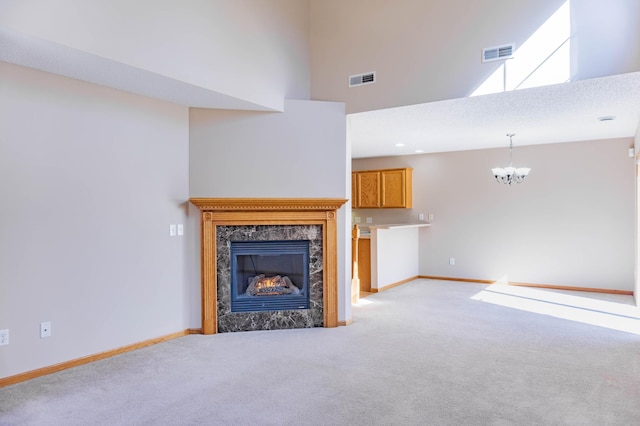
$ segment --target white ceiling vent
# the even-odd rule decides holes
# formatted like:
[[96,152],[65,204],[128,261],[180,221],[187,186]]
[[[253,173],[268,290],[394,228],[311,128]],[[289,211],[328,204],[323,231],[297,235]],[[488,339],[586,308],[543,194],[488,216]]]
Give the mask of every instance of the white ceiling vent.
[[513,54],[515,50],[515,43],[489,48],[484,48],[482,51],[482,62],[487,62],[501,60],[509,59],[513,58]]
[[371,84],[375,83],[376,75],[375,71],[362,74],[349,76],[349,87],[353,87],[363,85]]

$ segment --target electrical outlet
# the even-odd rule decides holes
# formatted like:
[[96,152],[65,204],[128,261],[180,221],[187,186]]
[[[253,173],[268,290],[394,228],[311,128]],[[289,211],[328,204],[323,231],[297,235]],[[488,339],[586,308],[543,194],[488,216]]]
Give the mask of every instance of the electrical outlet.
[[355,218],[354,216],[354,223],[361,223],[361,217],[356,216]]
[[40,325],[40,337],[43,338],[50,337],[51,335],[51,322],[47,321],[48,322],[42,322]]
[[422,221],[424,220],[424,214],[422,213],[420,213],[418,217],[419,220]]
[[372,217],[366,217],[366,223],[371,224],[373,221]]
[[171,224],[170,227],[169,235],[172,236],[176,236],[177,234],[177,229],[175,224]]
[[7,345],[9,344],[9,330],[7,329],[3,330],[0,330],[0,346]]
[[184,235],[184,228],[183,224],[178,224],[177,227],[177,235],[180,236]]
[[434,218],[434,214],[433,213],[429,213],[428,216],[428,220],[429,222],[433,221]]
[[449,261],[449,265],[454,266],[455,264],[455,258],[451,257],[450,257]]

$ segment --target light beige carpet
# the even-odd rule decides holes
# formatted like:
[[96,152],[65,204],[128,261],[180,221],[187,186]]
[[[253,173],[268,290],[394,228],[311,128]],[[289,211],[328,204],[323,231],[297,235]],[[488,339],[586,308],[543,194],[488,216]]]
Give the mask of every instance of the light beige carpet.
[[[541,300],[555,293],[543,291],[516,295],[503,294],[501,289],[477,284],[419,280],[364,298],[354,309],[354,323],[346,327],[231,333],[209,336],[193,335],[5,388],[0,389],[0,425],[560,425],[640,425],[640,334],[640,321],[634,314],[630,297],[609,298],[602,306],[579,295],[564,293],[570,298],[551,301]],[[627,325],[613,327],[585,323],[586,314]],[[618,313],[603,313],[617,306],[623,309]],[[576,319],[562,319],[575,311]],[[542,313],[546,304],[552,314]]]

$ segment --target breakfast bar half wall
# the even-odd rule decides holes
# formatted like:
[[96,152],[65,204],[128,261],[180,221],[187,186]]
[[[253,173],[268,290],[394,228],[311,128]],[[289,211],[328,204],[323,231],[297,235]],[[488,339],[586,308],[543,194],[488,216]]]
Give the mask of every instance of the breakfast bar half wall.
[[411,223],[403,224],[370,225],[371,249],[371,292],[378,292],[414,279],[419,276],[419,228],[432,226],[428,223]]

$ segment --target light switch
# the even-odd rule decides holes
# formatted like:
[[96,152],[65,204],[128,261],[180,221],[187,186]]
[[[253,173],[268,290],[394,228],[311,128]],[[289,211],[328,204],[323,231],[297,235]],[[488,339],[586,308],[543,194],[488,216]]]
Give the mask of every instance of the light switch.
[[178,224],[177,227],[177,235],[180,236],[184,235],[184,231],[183,224]]
[[372,217],[366,217],[366,223],[371,224],[372,222]]
[[177,232],[176,226],[175,224],[171,224],[170,227],[169,235],[172,236],[176,236]]

